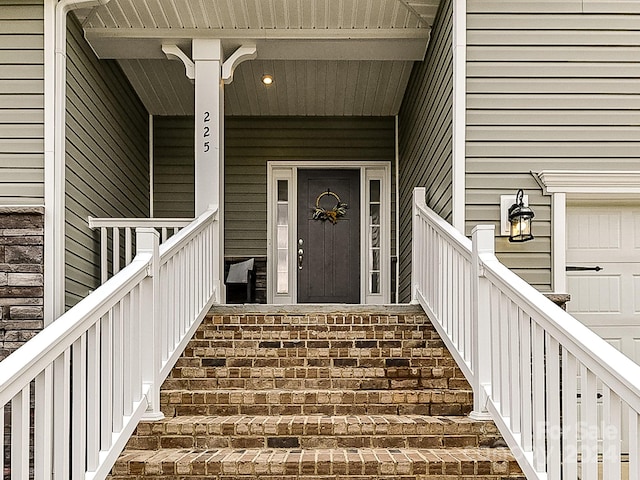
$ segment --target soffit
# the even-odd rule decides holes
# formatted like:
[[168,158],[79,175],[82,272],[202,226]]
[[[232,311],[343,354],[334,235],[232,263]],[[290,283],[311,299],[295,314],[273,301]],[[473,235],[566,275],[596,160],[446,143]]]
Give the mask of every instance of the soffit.
[[[225,109],[229,115],[394,115],[398,111],[413,61],[422,59],[426,51],[430,31],[440,0],[112,0],[105,5],[75,12],[83,24],[85,36],[98,57],[117,59],[151,115],[183,115],[193,113],[193,86],[186,78],[181,63],[167,60],[161,50],[162,43],[177,44],[190,56],[191,38],[221,38],[226,57],[243,43],[256,43],[258,59],[239,65],[233,83],[225,87]],[[273,74],[277,82],[267,90],[259,81],[263,73]]]

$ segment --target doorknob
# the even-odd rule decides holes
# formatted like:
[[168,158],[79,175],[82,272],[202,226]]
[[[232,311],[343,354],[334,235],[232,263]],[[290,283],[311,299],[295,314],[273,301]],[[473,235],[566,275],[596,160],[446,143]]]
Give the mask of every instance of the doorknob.
[[298,269],[301,270],[303,269],[303,264],[304,252],[302,248],[299,248],[298,251]]

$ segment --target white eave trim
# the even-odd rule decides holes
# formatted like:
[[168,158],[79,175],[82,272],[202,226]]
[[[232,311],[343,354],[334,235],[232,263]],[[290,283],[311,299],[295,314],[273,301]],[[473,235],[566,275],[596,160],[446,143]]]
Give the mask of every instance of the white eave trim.
[[573,194],[587,194],[591,195],[606,194],[611,195],[640,194],[640,171],[599,171],[591,170],[587,171],[571,170],[542,170],[537,176],[546,194],[562,193]]

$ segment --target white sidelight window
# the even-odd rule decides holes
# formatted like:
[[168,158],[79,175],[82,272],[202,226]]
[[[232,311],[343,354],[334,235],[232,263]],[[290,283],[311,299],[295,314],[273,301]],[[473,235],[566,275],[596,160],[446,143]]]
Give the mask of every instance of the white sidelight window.
[[289,293],[289,235],[290,231],[289,200],[289,181],[285,179],[277,180],[277,206],[276,221],[277,225],[276,240],[277,258],[276,262],[277,274],[277,280],[276,293],[279,295]]

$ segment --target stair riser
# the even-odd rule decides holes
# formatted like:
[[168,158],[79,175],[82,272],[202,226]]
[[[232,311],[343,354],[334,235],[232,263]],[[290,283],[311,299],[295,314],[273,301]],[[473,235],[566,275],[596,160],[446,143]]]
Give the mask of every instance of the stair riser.
[[310,405],[328,405],[355,406],[377,404],[397,405],[408,404],[422,405],[439,404],[472,404],[472,394],[468,391],[399,391],[395,392],[361,391],[356,392],[342,391],[268,391],[262,392],[217,390],[210,392],[183,392],[165,391],[161,392],[161,405],[260,405],[283,406]]
[[306,359],[315,359],[327,361],[338,359],[348,360],[353,363],[361,359],[382,360],[381,365],[388,359],[410,358],[417,361],[428,360],[439,361],[454,366],[450,356],[446,354],[443,347],[435,348],[396,348],[376,349],[354,348],[321,348],[315,349],[293,348],[215,348],[204,347],[200,348],[193,348],[186,352],[181,363],[176,365],[179,367],[183,366],[183,362],[211,359],[226,359],[230,362],[234,360],[244,361],[248,359]]
[[299,327],[310,328],[336,327],[341,328],[360,329],[364,326],[395,326],[399,328],[410,326],[414,329],[424,328],[432,331],[434,328],[425,315],[376,315],[368,314],[358,315],[332,314],[328,315],[318,314],[297,315],[293,314],[279,315],[260,315],[244,314],[242,315],[213,315],[203,320],[203,325],[219,327],[232,326],[241,326],[246,329],[257,327],[271,328],[285,326],[294,329]]
[[178,436],[165,435],[155,436],[132,437],[127,448],[146,450],[156,450],[160,448],[196,448],[200,449],[223,448],[278,448],[282,447],[310,449],[317,448],[436,448],[459,447],[490,447],[500,440],[500,435],[490,436],[466,435],[431,435],[409,436],[403,435],[395,436],[391,435],[377,436],[306,436],[302,437],[296,436],[218,436],[214,435],[194,436],[182,435]]
[[304,390],[315,389],[375,390],[437,389],[469,389],[466,380],[441,378],[394,379],[378,378],[364,378],[346,379],[341,378],[319,379],[315,378],[307,379],[255,378],[244,379],[230,378],[197,379],[167,379],[162,387],[166,390],[214,390],[218,388],[225,389],[240,389],[259,390],[282,389],[300,389]]
[[412,331],[396,332],[392,330],[376,331],[345,331],[327,330],[326,332],[308,331],[293,332],[285,329],[280,331],[256,331],[234,330],[228,331],[210,330],[205,327],[193,339],[193,345],[201,346],[214,345],[225,347],[256,348],[262,343],[266,342],[278,344],[277,348],[343,348],[347,347],[368,348],[397,348],[401,347],[410,348],[441,347],[443,343],[441,339],[432,332],[423,331],[419,332]]
[[[177,377],[183,369],[196,368],[265,368],[269,369],[314,368],[330,369],[335,368],[367,368],[388,369],[437,368],[448,369],[452,376],[462,376],[453,359],[445,356],[428,357],[412,356],[411,352],[403,352],[399,351],[383,357],[373,358],[365,356],[355,357],[350,357],[347,352],[337,352],[331,357],[327,356],[323,357],[316,356],[302,357],[278,355],[264,356],[249,355],[234,357],[224,356],[224,352],[212,352],[197,359],[186,357],[174,369],[171,375]],[[293,373],[280,373],[284,376],[293,375]],[[208,375],[206,370],[201,374]],[[405,374],[412,375],[408,370]]]
[[307,405],[181,405],[177,406],[161,405],[161,410],[165,416],[222,415],[343,415],[347,414],[360,415],[466,415],[472,411],[472,404],[458,404],[448,403],[431,405],[427,404],[398,404],[338,405],[317,405],[313,404]]
[[[141,444],[145,442],[160,445],[165,437],[179,438],[184,437],[192,438],[191,442],[200,444],[206,438],[212,441],[219,439],[228,443],[236,439],[260,438],[263,444],[269,444],[267,438],[292,437],[299,439],[295,447],[301,446],[311,438],[311,443],[322,437],[329,442],[351,442],[364,437],[369,441],[378,441],[385,437],[395,438],[394,445],[399,437],[407,437],[416,443],[416,438],[422,436],[442,439],[439,444],[450,446],[468,446],[471,440],[476,445],[493,445],[495,440],[500,438],[498,430],[492,422],[473,421],[466,417],[453,416],[445,417],[403,416],[368,416],[356,417],[352,415],[331,417],[321,416],[239,416],[220,417],[190,417],[170,419],[163,422],[141,422],[133,435]],[[223,445],[208,445],[218,447]]]
[[212,450],[178,454],[180,458],[164,458],[158,455],[146,462],[127,462],[125,457],[120,459],[114,470],[114,475],[138,475],[142,478],[165,475],[179,475],[183,476],[204,475],[210,476],[230,475],[234,478],[256,478],[262,475],[294,475],[299,477],[325,475],[365,475],[372,477],[412,475],[435,476],[439,479],[447,479],[446,475],[451,475],[451,479],[464,475],[482,475],[484,479],[501,478],[518,472],[517,464],[507,452],[493,452],[494,460],[477,460],[458,453],[453,449],[439,456],[431,451],[418,450],[382,452],[378,450],[361,450],[335,455],[329,450],[302,451],[298,450],[241,450]]

